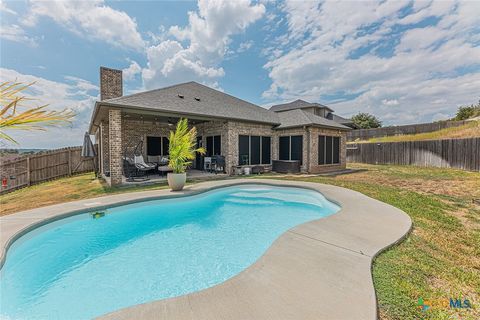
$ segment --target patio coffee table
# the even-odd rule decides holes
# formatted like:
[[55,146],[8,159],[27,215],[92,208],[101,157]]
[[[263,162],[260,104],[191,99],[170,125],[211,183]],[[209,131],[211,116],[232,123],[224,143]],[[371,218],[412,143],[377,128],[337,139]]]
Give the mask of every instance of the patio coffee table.
[[165,176],[165,172],[166,173],[174,171],[167,165],[163,165],[165,166],[158,166],[158,170],[160,175],[163,176]]

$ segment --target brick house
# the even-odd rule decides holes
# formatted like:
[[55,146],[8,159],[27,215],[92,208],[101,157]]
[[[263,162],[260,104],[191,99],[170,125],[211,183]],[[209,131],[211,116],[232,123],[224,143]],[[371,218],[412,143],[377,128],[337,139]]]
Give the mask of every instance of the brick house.
[[[100,67],[100,101],[96,102],[90,124],[89,133],[95,135],[98,146],[99,170],[101,175],[111,177],[107,180],[113,185],[121,184],[123,173],[123,156],[138,144],[142,144],[141,151],[145,158],[149,155],[168,155],[168,136],[179,118],[187,118],[190,125],[195,126],[198,132],[197,142],[206,148],[208,156],[219,154],[225,156],[226,172],[231,175],[235,166],[263,166],[267,170],[271,169],[272,161],[300,161],[302,172],[317,173],[346,168],[346,132],[350,129],[348,120],[333,114],[333,110],[323,105],[299,100],[286,104],[272,106],[269,110],[195,82],[189,82],[158,89],[123,96],[122,79],[122,71]],[[202,157],[198,156],[192,165],[193,169],[202,169]]]

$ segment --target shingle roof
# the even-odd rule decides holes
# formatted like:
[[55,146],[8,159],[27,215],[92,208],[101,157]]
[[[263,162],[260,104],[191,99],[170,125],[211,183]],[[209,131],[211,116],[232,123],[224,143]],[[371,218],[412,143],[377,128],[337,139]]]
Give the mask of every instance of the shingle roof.
[[282,104],[274,105],[269,109],[270,111],[279,112],[297,109],[305,108],[310,107],[314,107],[325,108],[333,112],[333,110],[326,106],[318,103],[312,103],[299,99],[296,100],[288,103]]
[[279,118],[277,114],[256,105],[198,83],[192,81],[168,87],[101,101],[100,104],[107,105],[131,107],[161,110],[165,112],[180,113],[190,115],[208,116],[220,118],[243,120],[273,124],[279,124]]
[[352,123],[351,119],[348,119],[337,115],[332,113],[329,113],[327,117],[327,119],[334,121],[338,123],[345,124],[350,124]]
[[318,126],[331,128],[341,130],[349,130],[352,129],[339,123],[316,115],[312,113],[299,109],[296,109],[278,113],[280,119],[281,125],[274,129],[283,129],[296,127],[307,126]]

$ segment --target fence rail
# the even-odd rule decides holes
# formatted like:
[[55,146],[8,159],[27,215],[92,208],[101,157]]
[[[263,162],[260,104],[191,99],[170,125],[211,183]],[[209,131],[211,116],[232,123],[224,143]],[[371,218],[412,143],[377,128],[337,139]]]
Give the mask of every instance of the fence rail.
[[[94,171],[94,159],[85,159],[81,157],[81,147],[69,147],[26,156],[12,160],[0,161],[0,173],[2,184],[0,194],[20,188],[45,181],[65,176],[69,176],[75,174]],[[6,187],[4,184],[6,181]]]
[[352,130],[347,133],[347,141],[366,140],[379,137],[400,135],[407,134],[413,134],[437,131],[443,129],[447,128],[460,126],[469,122],[467,121],[440,121],[440,122],[417,124],[398,126],[394,126],[370,129],[364,129]]
[[466,139],[454,139],[436,140],[416,141],[377,143],[369,143],[349,144],[347,148],[347,162],[351,162],[373,164],[389,164],[439,167],[446,168],[455,168],[472,171],[480,171],[480,138],[470,138]]

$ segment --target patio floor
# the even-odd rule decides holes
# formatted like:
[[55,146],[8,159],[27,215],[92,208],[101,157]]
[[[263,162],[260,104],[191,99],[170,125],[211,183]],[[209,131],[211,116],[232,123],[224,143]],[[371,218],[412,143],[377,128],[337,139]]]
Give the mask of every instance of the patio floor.
[[[127,179],[124,175],[122,178],[122,185],[125,186],[140,185],[144,185],[160,183],[167,181],[166,174],[162,175],[155,173],[150,173],[145,176],[148,180],[143,180],[139,179],[134,181],[127,181]],[[187,171],[187,179],[192,179],[201,181],[205,180],[224,179],[229,175],[220,172],[216,174],[212,172],[203,171],[199,170],[192,169]],[[106,182],[110,184],[110,177],[105,177]]]

